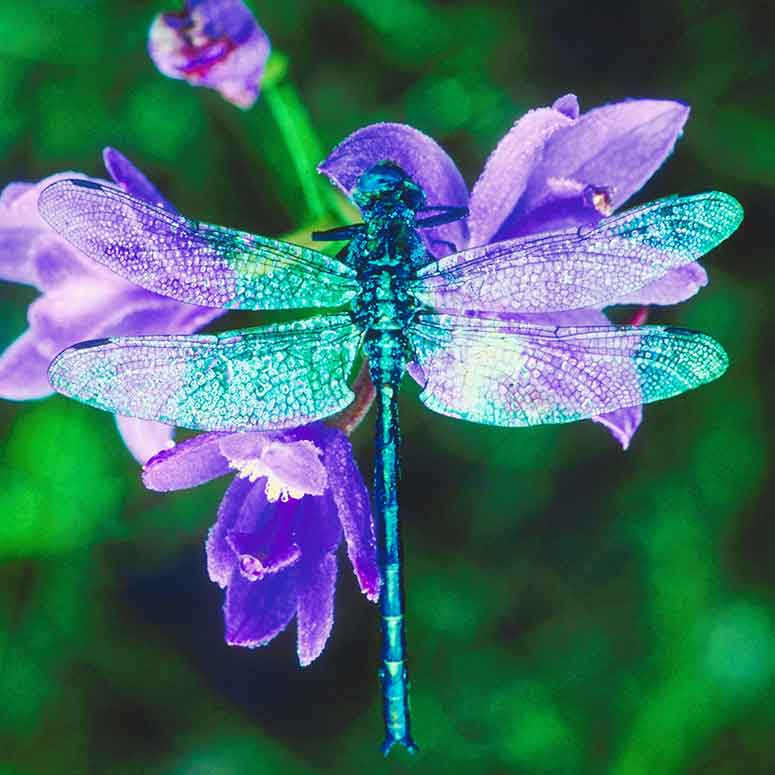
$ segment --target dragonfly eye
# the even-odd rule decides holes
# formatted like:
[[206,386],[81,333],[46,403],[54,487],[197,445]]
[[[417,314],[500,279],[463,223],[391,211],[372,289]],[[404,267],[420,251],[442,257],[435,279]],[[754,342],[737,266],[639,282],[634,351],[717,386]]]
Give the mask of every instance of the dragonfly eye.
[[357,190],[362,199],[375,198],[390,192],[399,190],[406,179],[405,173],[394,163],[384,160],[366,171],[359,179],[357,183]]

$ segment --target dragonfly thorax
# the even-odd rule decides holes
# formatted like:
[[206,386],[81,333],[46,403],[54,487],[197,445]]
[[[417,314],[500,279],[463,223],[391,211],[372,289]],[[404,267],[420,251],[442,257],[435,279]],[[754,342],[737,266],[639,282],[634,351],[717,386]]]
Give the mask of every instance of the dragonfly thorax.
[[362,212],[367,228],[350,243],[347,261],[357,272],[360,290],[353,302],[354,317],[366,334],[366,351],[373,369],[391,371],[397,370],[396,379],[403,370],[409,350],[406,334],[420,304],[408,290],[418,268],[430,259],[415,225],[416,211],[425,204],[424,192],[393,162],[380,162],[362,175],[352,197]]

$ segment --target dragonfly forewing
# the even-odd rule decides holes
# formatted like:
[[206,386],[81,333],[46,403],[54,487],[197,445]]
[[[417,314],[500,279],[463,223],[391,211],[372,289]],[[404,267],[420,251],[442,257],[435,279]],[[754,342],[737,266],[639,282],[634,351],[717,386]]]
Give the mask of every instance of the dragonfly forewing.
[[433,411],[469,421],[498,426],[520,426],[572,422],[626,407],[664,399],[697,387],[721,376],[729,365],[725,351],[712,337],[688,330],[656,326],[552,327],[448,315],[422,314],[409,332],[416,360],[424,373],[425,385],[419,399]]
[[346,313],[257,328],[231,331],[218,335],[124,337],[85,342],[65,350],[52,363],[48,375],[55,390],[97,408],[124,415],[199,430],[279,429],[298,426],[327,416],[345,408],[355,397],[347,384],[361,335]]
[[56,182],[40,193],[38,205],[41,215],[59,234],[87,255],[128,280],[147,289],[184,302],[208,307],[271,310],[338,306],[350,300],[358,289],[354,271],[341,262],[313,249],[224,227],[208,225],[172,213],[114,188],[89,181],[72,179]]
[[614,304],[675,268],[695,261],[731,234],[742,221],[742,208],[733,197],[718,191],[684,197],[669,197],[603,220],[595,226],[522,237],[464,250],[423,267],[414,283],[413,292],[423,302],[440,310],[538,313],[563,311]]

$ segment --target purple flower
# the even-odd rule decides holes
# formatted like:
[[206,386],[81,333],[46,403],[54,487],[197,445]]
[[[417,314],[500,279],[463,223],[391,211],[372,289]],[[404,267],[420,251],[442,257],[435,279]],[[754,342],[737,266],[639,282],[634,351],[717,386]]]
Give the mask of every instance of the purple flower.
[[[469,218],[424,232],[428,247],[436,256],[513,237],[573,226],[592,225],[627,201],[647,181],[672,151],[687,119],[690,108],[675,101],[633,100],[610,104],[580,115],[577,97],[566,94],[549,107],[532,110],[515,123],[493,151],[470,195],[453,161],[435,141],[412,127],[398,124],[376,124],[357,130],[332,151],[318,169],[348,195],[361,174],[379,161],[391,159],[424,188],[429,205],[469,205]],[[705,271],[698,263],[675,269],[618,303],[643,305],[676,303],[688,299],[707,283]],[[605,425],[625,450],[641,420],[642,406],[621,409],[592,419]],[[609,324],[601,308],[551,314],[511,316],[515,319],[554,326]],[[408,369],[417,380],[423,377],[414,363]]]
[[262,74],[270,51],[269,39],[242,0],[188,0],[180,13],[162,13],[156,17],[149,30],[148,51],[156,66],[163,74],[176,79],[184,79],[192,85],[213,88],[224,98],[240,108],[249,108],[254,104],[258,96]]
[[304,666],[316,659],[324,648],[333,624],[333,602],[337,569],[336,552],[343,538],[360,587],[369,600],[378,600],[380,583],[368,493],[353,458],[350,444],[343,432],[321,423],[281,432],[204,433],[160,453],[145,465],[143,476],[146,486],[159,492],[193,487],[230,472],[237,473],[222,500],[215,525],[211,528],[206,546],[209,577],[227,591],[224,607],[226,640],[230,645],[253,647],[265,645],[286,628],[295,614],[297,621],[299,662]]
[[[50,176],[37,183],[10,183],[0,194],[0,279],[34,286],[42,294],[28,307],[28,329],[0,355],[0,397],[13,400],[25,400],[45,397],[53,393],[47,375],[48,363],[63,349],[77,342],[107,335],[169,333],[191,333],[222,314],[223,310],[187,305],[144,290],[124,280],[83,255],[55,233],[39,215],[37,205],[38,193],[55,181],[66,178],[90,179],[81,174],[68,172]],[[142,173],[115,149],[106,148],[103,155],[105,165],[114,182],[126,191],[175,212],[174,208]],[[171,442],[173,430],[170,426],[128,418],[117,417],[119,429],[130,451],[142,462]]]

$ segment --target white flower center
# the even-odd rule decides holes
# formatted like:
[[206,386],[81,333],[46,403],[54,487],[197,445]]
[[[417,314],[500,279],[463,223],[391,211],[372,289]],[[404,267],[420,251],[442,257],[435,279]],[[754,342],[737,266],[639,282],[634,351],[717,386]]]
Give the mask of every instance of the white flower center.
[[327,476],[325,468],[320,460],[322,453],[312,441],[302,440],[294,442],[272,442],[264,446],[258,457],[242,458],[229,458],[229,466],[236,470],[239,477],[254,482],[263,477],[266,477],[265,492],[268,502],[287,501],[291,499],[300,499],[306,495],[322,495],[327,485]]

